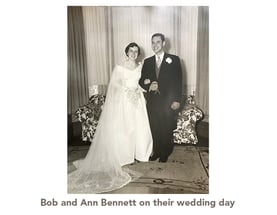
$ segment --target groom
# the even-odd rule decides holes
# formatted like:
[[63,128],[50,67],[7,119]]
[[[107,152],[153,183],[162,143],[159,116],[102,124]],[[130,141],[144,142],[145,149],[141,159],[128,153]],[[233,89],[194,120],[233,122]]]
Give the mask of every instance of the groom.
[[147,109],[153,140],[153,152],[150,158],[151,162],[159,158],[159,162],[167,162],[168,157],[172,152],[173,148],[172,135],[173,131],[176,126],[176,121],[175,117],[180,106],[181,93],[182,89],[182,72],[179,57],[164,52],[165,40],[164,34],[157,33],[152,36],[152,49],[155,55],[144,60],[141,77],[139,81],[140,86],[146,90]]

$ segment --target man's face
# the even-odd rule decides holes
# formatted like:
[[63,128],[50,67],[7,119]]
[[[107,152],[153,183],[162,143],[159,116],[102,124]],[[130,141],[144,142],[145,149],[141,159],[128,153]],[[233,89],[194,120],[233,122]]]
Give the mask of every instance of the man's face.
[[163,48],[165,44],[165,41],[162,41],[161,37],[160,36],[156,36],[152,38],[152,50],[153,50],[155,54],[161,54],[163,52]]

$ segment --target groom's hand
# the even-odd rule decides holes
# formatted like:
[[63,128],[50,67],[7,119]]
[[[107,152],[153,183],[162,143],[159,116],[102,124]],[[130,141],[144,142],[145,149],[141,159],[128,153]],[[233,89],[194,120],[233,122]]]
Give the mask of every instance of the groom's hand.
[[180,108],[180,103],[178,102],[173,102],[171,105],[171,109],[176,110]]
[[158,83],[155,81],[154,81],[150,84],[149,88],[149,92],[153,91],[157,92],[158,90]]

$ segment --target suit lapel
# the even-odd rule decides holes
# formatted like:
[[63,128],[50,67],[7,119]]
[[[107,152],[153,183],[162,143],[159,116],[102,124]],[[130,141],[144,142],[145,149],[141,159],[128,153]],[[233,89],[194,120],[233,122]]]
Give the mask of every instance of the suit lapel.
[[158,77],[156,75],[156,61],[155,56],[156,55],[152,56],[151,63],[151,67],[153,67],[149,70],[152,71],[154,73],[153,76],[154,78],[155,76],[158,81]]
[[163,72],[165,68],[165,63],[166,63],[165,61],[168,56],[167,53],[164,53],[164,55],[161,65],[160,65],[159,77],[158,76],[157,78],[156,71],[156,61],[155,54],[153,57],[152,55],[151,64],[152,65],[151,72],[152,70],[154,74],[155,72],[154,77],[156,77],[158,81],[158,78],[160,77],[162,71]]
[[161,70],[165,65],[165,61],[168,56],[167,53],[164,53],[164,55],[161,65]]

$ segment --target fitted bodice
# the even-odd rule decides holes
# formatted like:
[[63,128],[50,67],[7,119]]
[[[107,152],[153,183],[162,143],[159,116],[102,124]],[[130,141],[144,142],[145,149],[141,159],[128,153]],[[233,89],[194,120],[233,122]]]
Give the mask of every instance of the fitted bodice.
[[118,68],[120,72],[120,79],[122,83],[123,86],[129,88],[137,88],[138,86],[138,82],[140,78],[141,74],[141,65],[137,66],[136,68],[132,70],[118,65]]

